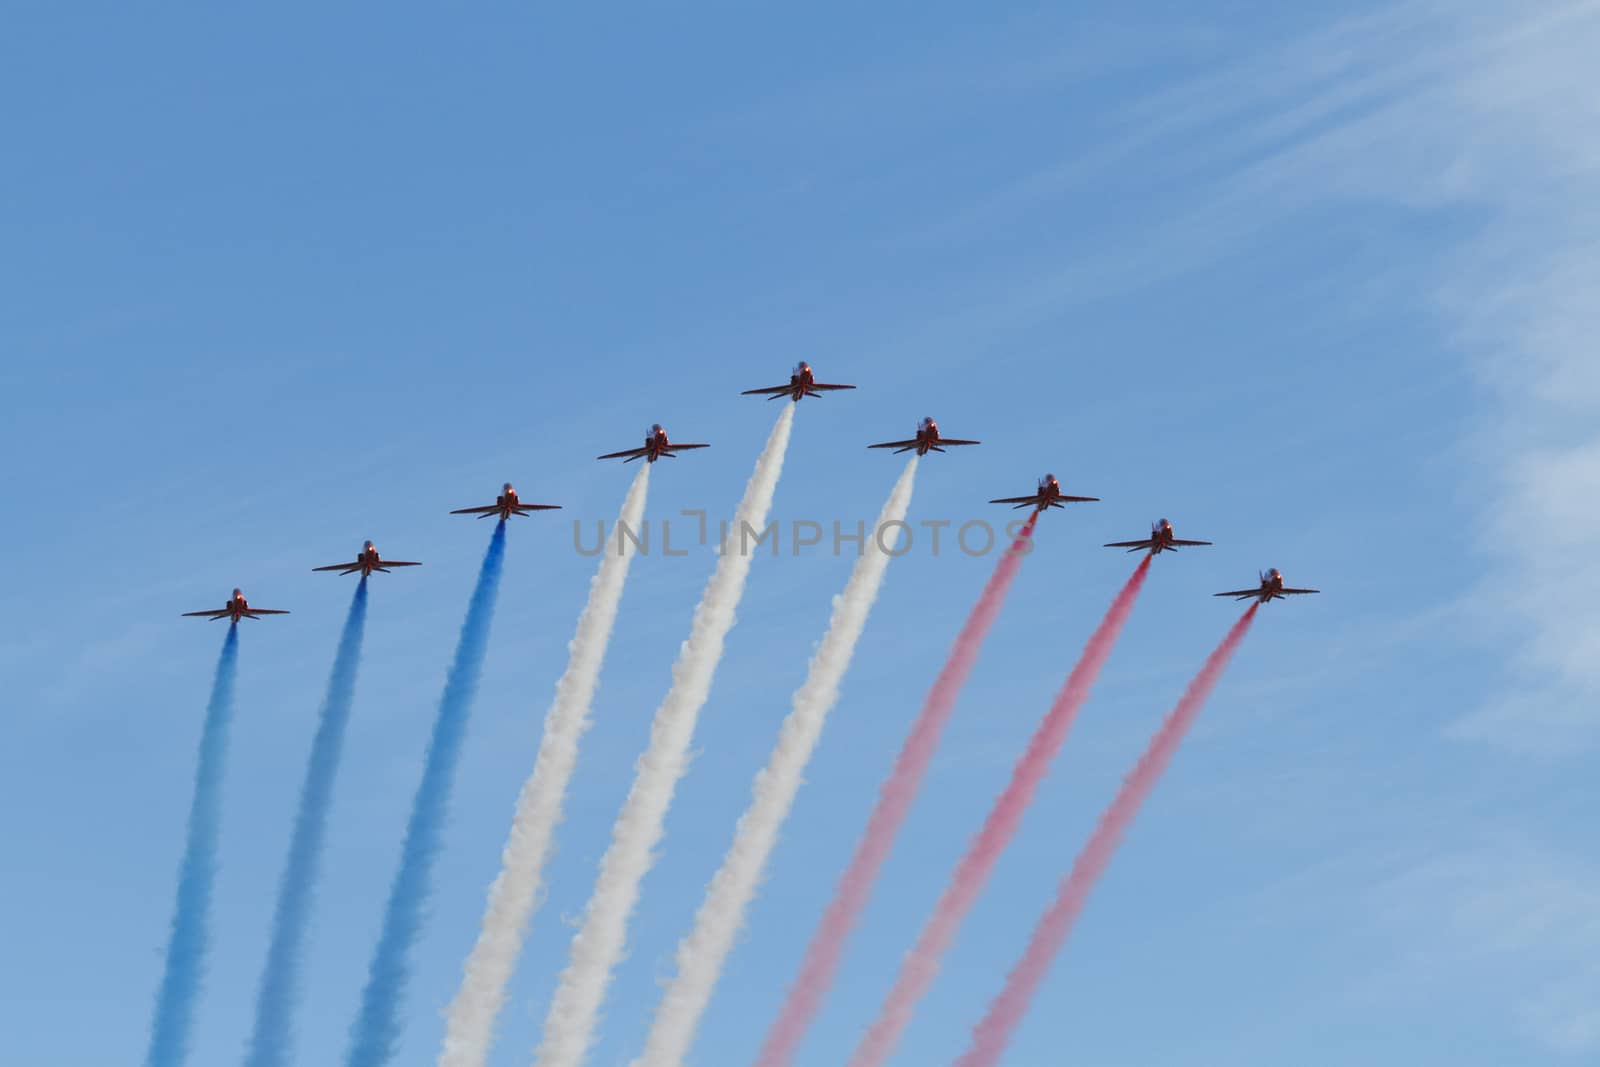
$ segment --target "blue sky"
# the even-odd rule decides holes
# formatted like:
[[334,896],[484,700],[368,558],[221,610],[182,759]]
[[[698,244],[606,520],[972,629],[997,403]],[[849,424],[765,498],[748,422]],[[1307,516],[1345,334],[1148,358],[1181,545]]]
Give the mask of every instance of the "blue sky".
[[[1161,560],[1093,700],[909,1034],[898,1063],[944,1063],[962,1043],[1118,778],[1235,612],[1205,595],[1274,565],[1326,594],[1267,611],[1109,873],[1011,1052],[1015,1065],[1567,1063],[1600,1053],[1600,854],[1592,827],[1600,649],[1595,282],[1600,282],[1595,4],[1413,3],[1376,8],[1251,4],[975,8],[952,4],[580,11],[180,13],[16,4],[0,44],[0,91],[9,102],[0,186],[0,438],[8,578],[1,589],[0,1012],[9,1063],[125,1063],[145,1042],[218,628],[176,618],[242,586],[254,602],[295,612],[244,632],[212,957],[194,1062],[232,1062],[243,1046],[296,791],[350,584],[308,568],[350,556],[364,538],[427,566],[377,580],[300,1025],[307,1064],[343,1048],[449,656],[488,530],[444,512],[488,500],[501,480],[568,510],[511,529],[502,595],[413,994],[403,1062],[429,1063],[594,562],[573,552],[571,520],[613,516],[631,471],[592,462],[656,422],[714,448],[655,473],[649,514],[730,513],[776,411],[736,392],[778,382],[799,357],[860,390],[803,404],[774,510],[779,519],[871,518],[900,466],[860,445],[908,432],[921,414],[986,445],[923,464],[911,519],[970,519],[1046,470],[1105,502],[1051,515],[980,664],[803,1062],[837,1064],[855,1042],[988,802],[1130,563],[1100,547],[1164,515],[1217,547]],[[703,1026],[696,1063],[744,1063],[759,1043],[909,721],[991,564],[920,545],[894,564],[752,918]],[[851,561],[813,552],[757,562],[613,992],[595,1064],[626,1063]],[[711,556],[636,562],[541,909],[494,1062],[524,1063]]]

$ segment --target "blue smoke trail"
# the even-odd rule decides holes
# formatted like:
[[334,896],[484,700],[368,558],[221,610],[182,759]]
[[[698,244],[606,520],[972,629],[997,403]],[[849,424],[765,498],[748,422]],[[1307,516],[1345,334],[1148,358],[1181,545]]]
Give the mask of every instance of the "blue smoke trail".
[[280,884],[267,956],[260,979],[254,1028],[245,1060],[247,1067],[276,1067],[293,1061],[293,1017],[300,985],[303,943],[309,928],[332,795],[353,702],[368,604],[367,578],[363,576],[355,591],[337,648],[306,769],[287,858]]
[[237,623],[231,623],[217,663],[201,739],[184,852],[179,871],[175,908],[166,951],[164,974],[156,1000],[146,1060],[147,1067],[175,1067],[186,1061],[194,1011],[204,973],[209,940],[208,921],[217,859],[220,798],[229,729],[233,715],[238,642]]
[[377,1067],[392,1059],[399,1037],[399,1010],[409,976],[409,954],[420,932],[455,769],[483,660],[494,609],[503,555],[505,522],[499,522],[489,546],[461,630],[454,659],[448,675],[403,844],[401,861],[393,882],[379,938],[371,963],[347,1058],[348,1067]]

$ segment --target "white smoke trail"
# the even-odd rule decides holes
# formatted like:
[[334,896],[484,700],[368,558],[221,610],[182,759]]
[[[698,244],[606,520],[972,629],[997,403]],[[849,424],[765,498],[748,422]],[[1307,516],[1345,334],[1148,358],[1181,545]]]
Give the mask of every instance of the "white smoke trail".
[[580,929],[572,943],[568,962],[548,1012],[535,1062],[543,1067],[579,1067],[591,1043],[604,996],[625,944],[627,923],[636,903],[642,879],[649,869],[677,783],[684,772],[698,714],[707,699],[727,633],[731,629],[754,552],[746,550],[742,530],[764,530],[793,423],[793,404],[787,404],[759,457],[736,514],[733,531],[697,606],[690,633],[673,667],[673,684],[654,717],[648,749],[637,762],[635,780],[618,818]]
[[569,661],[546,717],[534,769],[522,787],[499,873],[491,887],[478,938],[464,966],[463,980],[447,1014],[447,1028],[438,1063],[447,1067],[481,1067],[485,1063],[529,921],[539,901],[543,868],[551,851],[553,833],[561,819],[563,802],[577,759],[580,739],[590,726],[590,711],[635,547],[619,530],[640,530],[649,486],[650,465],[642,465],[625,496],[613,536],[605,541],[601,560],[569,648]]
[[667,988],[655,1015],[644,1051],[632,1067],[679,1067],[690,1048],[696,1031],[800,785],[804,770],[818,741],[892,558],[879,542],[884,540],[892,547],[893,536],[882,534],[888,524],[903,522],[910,503],[917,461],[913,456],[890,493],[877,524],[843,591],[835,598],[829,626],[811,662],[808,675],[796,693],[767,764],[754,781],[751,804],[737,824],[734,841],[711,882],[690,934],[680,943],[677,953],[678,974]]

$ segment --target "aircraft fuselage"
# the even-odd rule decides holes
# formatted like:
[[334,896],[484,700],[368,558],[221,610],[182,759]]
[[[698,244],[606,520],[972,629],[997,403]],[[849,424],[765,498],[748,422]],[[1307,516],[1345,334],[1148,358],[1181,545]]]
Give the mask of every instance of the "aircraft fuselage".
[[369,541],[364,544],[362,552],[358,555],[357,562],[360,566],[360,571],[363,577],[369,577],[374,571],[382,565],[378,551],[373,543]]
[[1169,521],[1163,520],[1152,528],[1152,554],[1157,554],[1164,551],[1173,549],[1174,531]]
[[791,374],[790,387],[790,393],[791,399],[797,402],[802,399],[813,386],[815,381],[813,372],[808,364],[801,363],[798,369]]

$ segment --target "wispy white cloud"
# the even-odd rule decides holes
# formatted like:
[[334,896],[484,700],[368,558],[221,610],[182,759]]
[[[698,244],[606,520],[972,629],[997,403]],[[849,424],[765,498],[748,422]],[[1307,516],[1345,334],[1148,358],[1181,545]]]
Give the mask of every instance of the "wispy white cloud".
[[[1218,70],[1132,106],[1125,115],[1126,143],[1103,149],[1119,167],[1166,152],[1195,175],[1197,194],[1129,240],[1109,265],[1096,260],[1094,278],[1037,276],[996,301],[1000,314],[1057,312],[1082,285],[1146,284],[1291,223],[1300,211],[1343,210],[1437,221],[1448,242],[1426,261],[1408,256],[1387,279],[1432,319],[1449,354],[1476,385],[1478,402],[1457,450],[1460,491],[1480,516],[1472,534],[1484,564],[1465,596],[1416,615],[1434,629],[1465,628],[1471,641],[1504,651],[1500,686],[1447,728],[1450,736],[1516,752],[1565,753],[1600,742],[1600,513],[1600,122],[1593,70],[1600,51],[1600,4],[1435,3],[1424,0],[1345,22],[1241,62],[1219,52]],[[1395,997],[1483,995],[1474,1009],[1503,1015],[1530,1040],[1550,1053],[1593,1058],[1600,1041],[1600,875],[1591,850],[1561,844],[1529,845],[1535,826],[1513,796],[1509,811],[1493,803],[1494,780],[1464,786],[1456,805],[1417,796],[1430,815],[1402,821],[1357,788],[1341,804],[1363,805],[1335,862],[1381,935],[1383,969],[1368,985]],[[1085,163],[1075,160],[999,193],[987,210],[1026,212],[1082,179]],[[1512,820],[1500,840],[1470,835],[1487,810]],[[1298,910],[1325,885],[1321,868],[1286,896]],[[1310,816],[1327,823],[1327,800]]]
[[1600,1049],[1600,869],[1514,840],[1503,839],[1421,863],[1374,887],[1370,897],[1375,923],[1412,949],[1395,978],[1420,993],[1438,980],[1452,987],[1465,976],[1487,996],[1505,1002],[1525,1035],[1551,1051],[1576,1055]]
[[[1364,24],[1324,43],[1339,55],[1361,57],[1325,84],[1304,79],[1255,122],[1282,137],[1227,185],[1254,204],[1379,206],[1467,220],[1467,234],[1417,282],[1451,348],[1471,369],[1483,401],[1461,450],[1463,489],[1482,510],[1477,539],[1487,566],[1472,598],[1479,607],[1457,614],[1506,647],[1504,686],[1450,727],[1451,737],[1546,754],[1590,746],[1600,735],[1600,567],[1600,373],[1594,340],[1600,327],[1600,97],[1593,92],[1593,57],[1600,54],[1600,3],[1539,5],[1415,3],[1380,35]],[[1498,839],[1446,846],[1416,841],[1413,855],[1429,856],[1375,887],[1371,899],[1394,947],[1393,966],[1409,977],[1459,992],[1463,983],[1486,991],[1528,1037],[1550,1052],[1592,1057],[1600,1044],[1600,872],[1581,850],[1535,847],[1524,824]]]
[[[1129,131],[1121,143],[1097,148],[1097,158],[1127,167],[1157,152],[1165,170],[1185,166],[1204,192],[1124,241],[1112,254],[1009,284],[976,318],[1015,322],[1055,314],[1074,299],[1191,270],[1248,237],[1282,225],[1301,210],[1381,208],[1445,220],[1458,237],[1432,261],[1388,279],[1415,294],[1479,389],[1483,404],[1459,450],[1462,491],[1481,509],[1476,540],[1486,566],[1468,607],[1457,619],[1505,648],[1505,685],[1451,727],[1450,735],[1524,751],[1564,751],[1600,740],[1600,568],[1589,563],[1600,555],[1600,334],[1600,107],[1591,72],[1600,49],[1600,2],[1529,4],[1419,0],[1341,22],[1243,61],[1219,50],[1217,69],[1128,106],[1117,125]],[[1001,191],[973,216],[1026,211],[1067,191],[1093,162],[1076,158]]]
[[1473,5],[1415,25],[1414,30],[1373,45],[1369,64],[1422,64],[1429,77],[1397,92],[1380,77],[1380,94],[1355,114],[1255,163],[1241,179],[1250,199],[1347,200],[1430,210],[1468,210],[1480,220],[1472,237],[1450,253],[1430,290],[1452,346],[1470,361],[1488,402],[1463,468],[1484,508],[1480,542],[1491,567],[1480,591],[1485,603],[1510,615],[1510,684],[1453,727],[1452,735],[1533,751],[1551,751],[1594,740],[1600,717],[1600,570],[1584,563],[1600,552],[1600,462],[1600,366],[1592,339],[1600,333],[1600,306],[1593,300],[1600,274],[1600,100],[1592,91],[1593,56],[1600,54],[1600,5],[1581,2],[1542,8]]
[[1493,564],[1483,590],[1488,603],[1505,607],[1517,622],[1511,687],[1455,726],[1455,735],[1544,751],[1594,739],[1600,718],[1600,569],[1590,565],[1600,546],[1600,364],[1593,343],[1600,330],[1600,307],[1594,300],[1600,269],[1600,101],[1593,92],[1593,57],[1600,54],[1600,6],[1584,2],[1532,15],[1521,7],[1504,9],[1504,20],[1474,19],[1473,31],[1489,44],[1472,50],[1472,62],[1450,72],[1441,91],[1428,94],[1419,111],[1398,103],[1386,122],[1388,145],[1413,144],[1411,175],[1419,189],[1480,206],[1487,214],[1478,236],[1454,257],[1438,287],[1439,309],[1453,325],[1454,341],[1472,360],[1490,400],[1471,451],[1487,475],[1482,543]]

